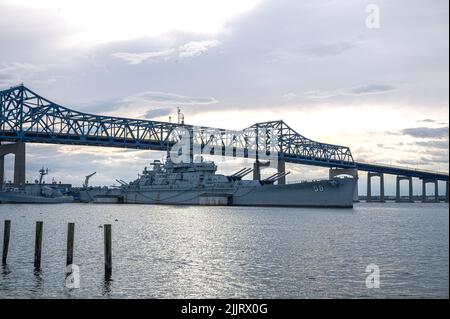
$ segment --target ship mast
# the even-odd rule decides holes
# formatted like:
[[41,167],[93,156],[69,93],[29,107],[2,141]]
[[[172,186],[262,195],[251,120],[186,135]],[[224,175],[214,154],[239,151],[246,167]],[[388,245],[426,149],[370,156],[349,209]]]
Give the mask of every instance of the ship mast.
[[40,186],[42,183],[43,176],[48,174],[48,168],[46,169],[45,170],[43,166],[39,171],[40,175],[39,184]]
[[184,125],[184,115],[181,111],[180,107],[177,107],[178,123],[179,124]]

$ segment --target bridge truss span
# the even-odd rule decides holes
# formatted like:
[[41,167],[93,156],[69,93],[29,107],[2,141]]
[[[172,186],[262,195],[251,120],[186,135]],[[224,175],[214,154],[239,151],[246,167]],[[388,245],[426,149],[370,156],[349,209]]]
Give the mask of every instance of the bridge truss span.
[[[193,146],[198,146],[202,151],[206,148],[213,154],[246,157],[253,153],[262,154],[277,153],[278,158],[287,162],[332,167],[356,167],[349,147],[316,142],[305,137],[296,132],[282,121],[274,121],[255,124],[241,131],[232,131],[216,128],[203,127],[181,124],[139,119],[132,119],[90,114],[73,110],[55,103],[37,94],[23,85],[0,91],[0,141],[86,145],[141,149],[164,150],[178,141],[180,137],[176,130],[184,129],[189,131]],[[262,130],[267,136],[261,135]]]

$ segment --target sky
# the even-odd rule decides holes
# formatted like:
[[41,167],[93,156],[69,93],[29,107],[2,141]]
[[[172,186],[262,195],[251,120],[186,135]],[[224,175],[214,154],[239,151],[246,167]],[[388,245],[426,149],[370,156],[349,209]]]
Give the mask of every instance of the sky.
[[[380,1],[286,0],[218,0],[112,1],[0,0],[0,89],[23,83],[32,90],[57,103],[73,109],[90,113],[167,121],[176,118],[176,108],[180,106],[188,124],[241,130],[257,122],[283,120],[300,134],[317,141],[349,146],[356,160],[448,172],[449,154],[449,33],[449,3],[445,0]],[[34,180],[41,165],[49,168],[50,177],[80,186],[86,174],[96,171],[91,183],[98,185],[112,185],[116,178],[131,180],[152,160],[164,156],[161,152],[70,146],[27,144],[27,179]],[[288,181],[327,177],[326,169],[309,166],[288,165]],[[229,160],[219,165],[220,173],[232,173],[245,164],[237,160]],[[12,179],[12,156],[6,157],[6,179]],[[370,24],[373,11],[369,10],[371,4],[375,4],[379,14],[376,26]],[[360,175],[360,193],[365,193],[365,175]],[[386,190],[392,193],[395,185],[388,176]],[[421,188],[416,180],[415,193]]]

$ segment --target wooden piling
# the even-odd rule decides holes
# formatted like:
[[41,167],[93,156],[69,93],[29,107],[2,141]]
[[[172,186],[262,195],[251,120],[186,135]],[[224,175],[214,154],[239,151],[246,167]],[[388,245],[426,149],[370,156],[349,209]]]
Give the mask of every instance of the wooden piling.
[[112,271],[112,259],[111,248],[112,244],[111,237],[111,225],[109,224],[105,224],[104,227],[104,242],[105,270],[105,278],[109,279],[111,277]]
[[67,245],[67,251],[66,266],[73,264],[73,257],[74,239],[74,232],[75,224],[73,223],[68,223]]
[[36,221],[36,227],[35,246],[35,251],[34,266],[36,270],[39,270],[41,266],[41,257],[42,239],[43,223],[42,221],[38,221],[37,223]]
[[11,221],[9,220],[5,220],[4,223],[4,230],[3,247],[2,260],[2,264],[5,265],[7,260],[8,251],[9,245],[10,235],[10,231]]

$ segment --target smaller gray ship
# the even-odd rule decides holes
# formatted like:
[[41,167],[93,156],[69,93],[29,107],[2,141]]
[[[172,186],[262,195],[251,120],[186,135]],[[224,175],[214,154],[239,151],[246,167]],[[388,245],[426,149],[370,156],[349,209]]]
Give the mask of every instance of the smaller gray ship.
[[43,176],[48,174],[48,170],[43,168],[39,170],[40,176],[39,181],[36,180],[36,184],[26,184],[23,188],[19,188],[8,185],[3,185],[0,194],[0,203],[28,203],[41,204],[64,203],[68,203],[73,202],[73,197],[65,195],[59,190],[51,185],[45,185],[43,182]]
[[136,180],[127,183],[122,180],[116,180],[121,184],[120,188],[86,188],[79,192],[82,201],[99,202],[114,202],[142,204],[199,205],[242,206],[310,207],[336,207],[349,208],[353,207],[353,194],[356,181],[352,178],[335,178],[327,180],[308,181],[286,184],[280,184],[276,182],[289,173],[287,172],[277,173],[263,180],[246,180],[242,178],[254,170],[247,167],[230,176],[216,174],[217,166],[212,162],[203,161],[201,157],[199,162],[182,163],[175,163],[168,157],[165,163],[155,160],[151,169],[145,168]]

